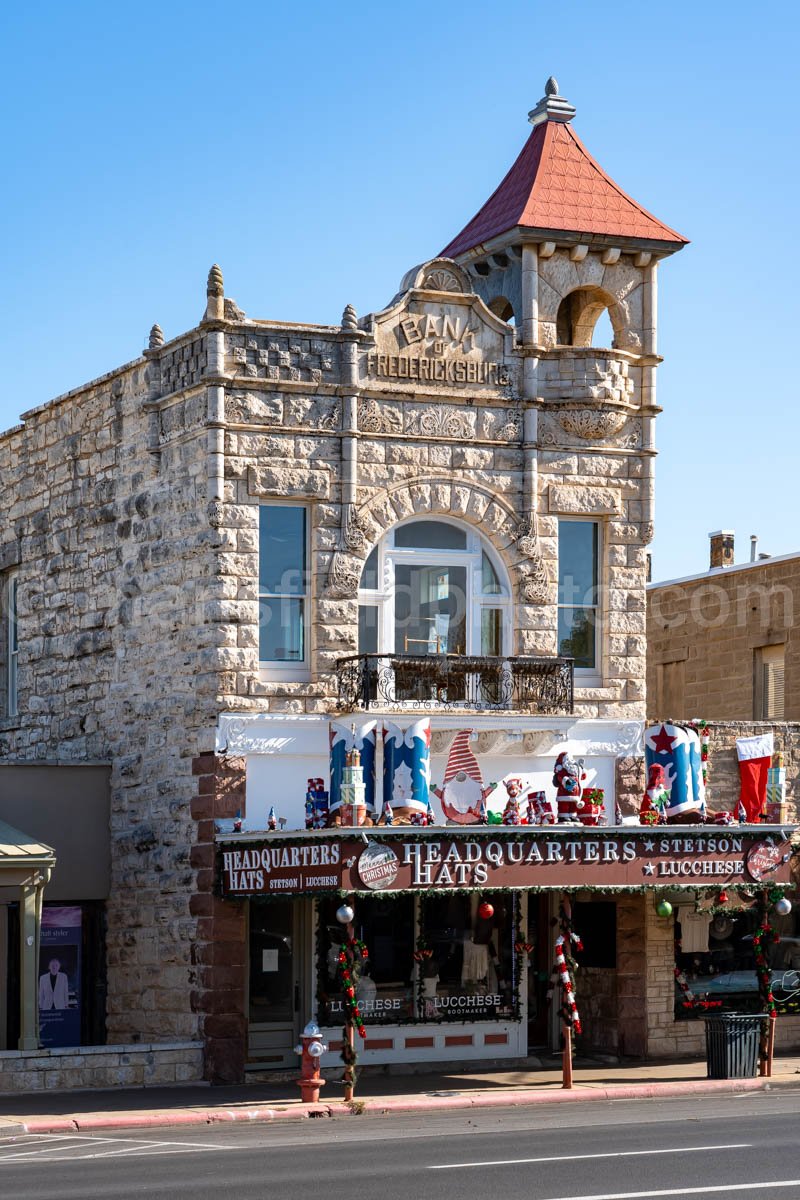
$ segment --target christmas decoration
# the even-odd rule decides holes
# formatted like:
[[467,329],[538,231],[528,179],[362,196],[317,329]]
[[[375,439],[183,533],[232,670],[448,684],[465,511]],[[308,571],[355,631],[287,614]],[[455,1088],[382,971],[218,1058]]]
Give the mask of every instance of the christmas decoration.
[[[346,766],[359,765],[362,771],[363,792],[358,793],[361,803],[370,814],[376,813],[376,797],[375,774],[377,722],[373,720],[359,723],[331,722],[329,726],[330,799],[330,813],[333,820],[343,804],[352,802],[352,793],[342,794]],[[354,750],[358,755],[357,765],[347,760]],[[340,823],[350,825],[353,821],[340,819]]]
[[344,925],[352,923],[354,916],[354,910],[349,904],[343,904],[336,910],[336,918],[338,922]]
[[662,899],[656,904],[656,911],[659,917],[666,918],[672,915],[673,907],[669,901]]
[[522,955],[530,955],[534,948],[534,943],[523,941],[516,941],[514,944],[515,953]]
[[709,741],[709,724],[704,720],[695,719],[689,723],[690,727],[697,733],[700,743],[700,751],[702,778],[704,786],[708,784]]
[[532,825],[554,825],[557,820],[557,807],[555,801],[548,799],[546,792],[542,790],[528,792],[527,801],[527,824]]
[[277,830],[277,818],[274,806],[271,806],[269,810],[268,819],[268,830],[273,831]]
[[503,780],[508,797],[502,817],[502,824],[516,826],[521,823],[520,804],[520,798],[522,791],[522,780],[518,777],[511,777]]
[[[555,963],[552,974],[553,985],[560,986],[561,998],[559,1012],[564,1026],[578,1035],[582,1032],[577,1006],[573,981],[577,968],[577,964],[572,956],[573,949],[578,952],[584,949],[580,937],[572,929],[571,911],[568,900],[564,896],[560,907],[558,923],[560,927],[560,932],[555,941]],[[555,987],[551,986],[547,996],[552,998]]]
[[426,816],[429,803],[431,721],[427,718],[421,718],[404,728],[388,720],[384,722],[383,735],[384,760],[383,783],[383,804],[388,800],[392,806],[396,818],[410,818],[414,812]]
[[450,747],[442,788],[435,786],[431,789],[441,802],[445,818],[452,823],[461,824],[485,823],[485,799],[495,785],[484,786],[480,766],[470,746],[472,729],[464,729],[457,733]]
[[354,747],[346,752],[345,765],[342,771],[339,786],[339,794],[338,807],[331,812],[334,822],[343,826],[363,826],[367,819],[366,793],[360,751]]
[[561,752],[557,758],[552,782],[557,789],[557,810],[559,823],[579,823],[579,813],[583,806],[582,790],[586,777],[583,758],[574,759],[566,752]]
[[343,1079],[346,1101],[352,1100],[353,1090],[355,1085],[358,1056],[353,1035],[356,1030],[360,1038],[365,1040],[367,1036],[357,999],[356,988],[360,974],[361,963],[368,959],[368,952],[365,943],[352,935],[352,924],[348,923],[348,937],[342,942],[338,957],[338,974],[345,1005],[345,1022],[342,1033],[342,1050],[341,1055],[345,1068]]
[[648,776],[646,789],[640,807],[639,815],[641,824],[649,825],[666,823],[666,813],[669,803],[669,793],[666,788],[664,767],[658,763],[653,762],[648,768]]
[[605,823],[605,797],[603,789],[594,787],[584,789],[582,797],[583,807],[579,814],[580,823],[585,826],[598,826]]
[[482,901],[478,908],[478,915],[485,920],[491,919],[494,915],[494,908],[492,904],[487,901]]
[[769,824],[783,824],[786,820],[786,773],[783,763],[783,753],[776,753],[773,757],[771,766],[768,771],[765,819]]
[[747,822],[752,823],[760,821],[766,805],[768,774],[771,764],[774,747],[774,737],[771,731],[754,737],[736,738],[736,748],[740,774],[741,788],[739,802],[743,808]]
[[325,828],[328,822],[329,804],[329,797],[322,778],[308,778],[305,808],[305,821],[307,829],[316,829]]
[[781,896],[775,903],[774,907],[777,914],[781,916],[788,916],[792,910],[792,905],[788,898]]
[[383,821],[384,825],[389,826],[393,825],[394,821],[392,808],[389,801],[385,801],[383,807]]
[[672,821],[677,817],[684,822],[701,821],[705,814],[705,786],[703,778],[701,742],[697,733],[692,727],[668,723],[662,723],[645,729],[645,756],[649,775],[650,766],[655,764],[663,767],[665,788],[668,794],[666,815]]

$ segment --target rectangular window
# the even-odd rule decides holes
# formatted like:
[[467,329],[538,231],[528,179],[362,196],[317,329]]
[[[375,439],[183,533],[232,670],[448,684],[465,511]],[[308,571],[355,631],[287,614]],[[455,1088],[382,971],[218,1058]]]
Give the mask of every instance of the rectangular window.
[[267,504],[260,506],[259,543],[259,631],[260,661],[273,666],[305,665],[306,661],[307,595],[307,511],[301,506]]
[[576,668],[598,670],[599,566],[599,531],[597,521],[560,520],[558,527],[559,548],[558,597],[558,646],[560,655],[573,658]]
[[12,717],[18,715],[18,656],[19,644],[17,611],[18,605],[18,576],[14,573],[7,577],[5,593],[6,615],[6,658],[7,668],[6,691],[6,716]]
[[754,651],[754,720],[784,720],[784,665],[785,651],[784,644],[759,647]]

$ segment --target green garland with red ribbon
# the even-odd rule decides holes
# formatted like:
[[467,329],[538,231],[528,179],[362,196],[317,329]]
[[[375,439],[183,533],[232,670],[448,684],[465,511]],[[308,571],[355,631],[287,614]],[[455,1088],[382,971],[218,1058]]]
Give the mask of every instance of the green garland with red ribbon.
[[350,1028],[355,1028],[362,1039],[366,1039],[366,1031],[358,1003],[356,992],[357,975],[356,966],[361,961],[366,961],[369,957],[367,947],[362,940],[352,937],[342,942],[338,957],[338,973],[345,1002],[345,1023],[343,1027],[341,1057],[346,1069],[346,1078],[351,1083],[355,1083],[355,1071],[358,1055],[354,1044],[351,1048],[349,1037]]

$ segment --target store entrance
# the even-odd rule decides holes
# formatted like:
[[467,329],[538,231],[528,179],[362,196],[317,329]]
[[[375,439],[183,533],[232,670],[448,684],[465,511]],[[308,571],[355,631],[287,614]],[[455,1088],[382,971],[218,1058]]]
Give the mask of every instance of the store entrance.
[[294,1049],[298,1039],[301,996],[299,973],[302,912],[300,905],[291,900],[265,900],[252,899],[249,908],[249,986],[248,1069],[276,1069],[297,1065],[297,1056]]

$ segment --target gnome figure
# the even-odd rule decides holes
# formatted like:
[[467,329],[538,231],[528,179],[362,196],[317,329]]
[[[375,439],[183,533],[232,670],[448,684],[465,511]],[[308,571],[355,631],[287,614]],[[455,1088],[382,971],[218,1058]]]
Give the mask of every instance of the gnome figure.
[[486,824],[485,800],[494,785],[484,786],[480,766],[470,746],[471,730],[462,730],[457,733],[450,749],[442,788],[434,785],[431,789],[441,802],[444,815],[448,822],[460,824]]
[[656,763],[651,763],[648,769],[648,775],[647,786],[640,807],[640,823],[644,825],[662,824],[666,823],[666,814],[669,802],[669,794],[666,788],[664,767]]
[[556,761],[553,779],[553,784],[557,790],[557,805],[558,823],[580,824],[579,814],[583,806],[582,795],[583,785],[587,779],[583,758],[573,759],[567,751],[560,753]]

